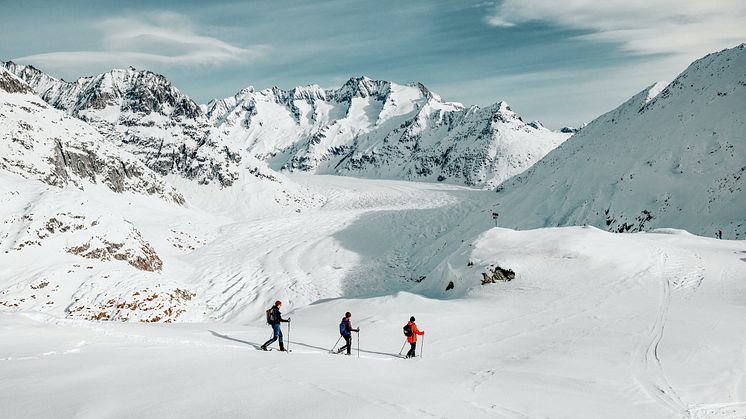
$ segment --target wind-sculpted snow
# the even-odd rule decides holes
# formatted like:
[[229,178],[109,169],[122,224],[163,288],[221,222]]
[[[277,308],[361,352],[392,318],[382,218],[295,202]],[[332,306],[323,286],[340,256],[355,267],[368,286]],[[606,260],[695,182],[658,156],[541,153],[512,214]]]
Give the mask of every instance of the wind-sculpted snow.
[[659,227],[677,227],[698,234],[727,238],[746,238],[746,115],[746,44],[709,55],[693,63],[670,84],[657,84],[643,91],[616,109],[596,119],[523,174],[499,187],[500,225],[522,228],[589,224],[617,232],[639,231]]
[[361,77],[351,79],[337,90],[326,90],[314,85],[295,88],[287,91],[276,88],[257,91],[250,87],[229,98],[214,101],[205,106],[207,117],[228,136],[234,146],[244,148],[269,162],[272,169],[381,178],[438,181],[490,188],[524,170],[567,138],[572,132],[560,133],[551,132],[536,122],[527,124],[503,102],[485,108],[469,107],[445,101],[421,84],[403,85]]
[[147,71],[140,71],[133,68],[117,69],[96,76],[81,78],[74,82],[67,82],[50,77],[34,67],[5,62],[3,66],[31,85],[41,98],[53,106],[92,125],[105,137],[125,150],[139,157],[148,167],[163,175],[173,173],[203,183],[215,182],[223,186],[230,186],[238,177],[239,152],[226,146],[223,139],[209,123],[198,105],[171,85],[163,76]]

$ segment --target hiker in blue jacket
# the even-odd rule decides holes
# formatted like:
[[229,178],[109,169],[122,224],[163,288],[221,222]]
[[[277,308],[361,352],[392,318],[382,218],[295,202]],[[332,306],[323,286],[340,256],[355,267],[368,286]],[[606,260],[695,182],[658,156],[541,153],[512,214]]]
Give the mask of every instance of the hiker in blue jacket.
[[346,348],[347,352],[347,355],[351,355],[352,339],[351,332],[359,332],[359,328],[356,329],[352,327],[350,319],[351,319],[351,312],[346,312],[344,317],[341,322],[339,326],[341,336],[345,339],[346,344],[338,349],[337,353],[342,353]]
[[267,313],[267,322],[271,325],[273,332],[273,337],[266,342],[261,347],[262,350],[267,351],[267,347],[279,339],[280,351],[285,351],[281,326],[281,322],[290,322],[290,318],[283,319],[281,315],[280,308],[283,302],[277,300],[272,308]]

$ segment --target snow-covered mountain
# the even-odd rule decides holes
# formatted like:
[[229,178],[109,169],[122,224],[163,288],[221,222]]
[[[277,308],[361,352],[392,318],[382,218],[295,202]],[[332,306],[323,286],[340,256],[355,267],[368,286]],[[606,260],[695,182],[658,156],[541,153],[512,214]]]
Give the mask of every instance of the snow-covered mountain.
[[216,236],[221,226],[245,219],[296,213],[320,203],[317,197],[251,156],[236,161],[232,183],[204,182],[210,177],[200,177],[198,183],[178,172],[163,176],[142,163],[144,153],[136,156],[119,143],[106,138],[93,126],[51,106],[39,97],[27,83],[0,66],[0,297],[0,306],[13,310],[51,310],[65,317],[101,320],[173,321],[181,317],[196,294],[184,280],[190,271],[180,259],[185,253],[194,251]]
[[210,121],[229,137],[232,146],[246,149],[267,162],[274,170],[304,171],[321,174],[338,174],[364,177],[435,181],[442,181],[489,188],[523,171],[570,136],[572,132],[552,132],[537,122],[526,123],[503,102],[484,108],[447,102],[421,84],[404,85],[362,77],[349,79],[341,88],[326,90],[314,85],[285,90],[274,88],[257,91],[250,87],[242,90],[232,97],[213,101],[203,107]]
[[677,227],[701,235],[741,239],[746,237],[746,80],[746,43],[737,47],[708,55],[694,62],[670,84],[657,83],[641,92],[614,110],[599,117],[524,173],[498,187],[501,225],[520,228],[588,224],[619,232],[645,230],[658,227]]
[[152,169],[161,174],[176,174],[205,183],[216,182],[223,186],[230,186],[237,178],[237,167],[240,157],[236,151],[228,148],[223,139],[211,125],[197,104],[177,89],[163,76],[147,71],[137,70],[131,67],[126,69],[116,69],[95,76],[79,78],[75,83],[56,79],[31,66],[20,65],[12,62],[3,62],[2,66],[28,83],[49,104],[94,126],[100,133],[125,150],[137,156]]
[[[194,202],[227,212],[238,211],[245,217],[258,211],[308,208],[319,204],[318,198],[269,168],[266,163],[239,149],[228,147],[225,137],[208,120],[200,106],[177,89],[161,75],[132,68],[114,70],[95,76],[81,78],[74,82],[55,79],[36,68],[5,61],[2,66],[28,83],[47,103],[91,125],[114,146],[132,154],[157,173],[168,176],[171,183],[178,184],[180,192],[192,196]],[[179,178],[186,179],[190,182],[181,182]]]
[[30,86],[0,67],[0,169],[31,179],[36,179],[53,186],[63,187],[69,185],[83,189],[87,186],[102,183],[114,192],[129,192],[147,195],[156,195],[170,201],[184,203],[183,197],[155,173],[138,160],[135,156],[106,141],[94,128],[83,122],[51,107],[35,94]]

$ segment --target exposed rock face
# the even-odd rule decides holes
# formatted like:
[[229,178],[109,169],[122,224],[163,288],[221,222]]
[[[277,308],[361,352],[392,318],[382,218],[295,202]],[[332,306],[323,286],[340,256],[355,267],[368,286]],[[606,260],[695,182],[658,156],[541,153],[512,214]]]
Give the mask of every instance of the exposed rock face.
[[363,77],[351,79],[339,89],[326,90],[314,85],[285,90],[275,88],[258,91],[248,87],[233,97],[214,101],[205,106],[207,116],[235,144],[239,144],[266,161],[276,170],[302,171],[370,177],[453,182],[473,186],[491,187],[524,170],[568,137],[570,133],[554,133],[535,122],[527,124],[503,102],[484,108],[469,107],[445,101],[421,84],[403,85]]
[[70,318],[75,318],[98,321],[137,321],[151,323],[159,322],[170,323],[177,320],[187,309],[188,305],[197,294],[188,290],[179,288],[171,289],[157,289],[138,289],[125,296],[114,298],[89,300],[84,301],[80,300],[71,306],[67,311]]
[[12,76],[10,73],[0,71],[0,91],[3,91],[7,93],[18,93],[33,94],[34,92],[32,88],[28,85],[17,78]]
[[482,285],[499,282],[509,282],[515,278],[515,272],[511,269],[504,269],[499,266],[495,266],[486,273],[482,273]]
[[198,105],[171,85],[163,76],[147,71],[142,71],[132,68],[115,70],[95,76],[82,78],[74,82],[67,82],[50,77],[34,67],[7,62],[2,64],[5,68],[25,81],[50,105],[90,124],[114,144],[135,155],[149,167],[162,175],[174,173],[202,183],[216,182],[223,186],[229,186],[238,178],[237,165],[240,160],[239,154],[227,147],[222,138],[211,125]]
[[157,254],[150,244],[145,241],[137,231],[133,229],[123,242],[112,242],[104,238],[97,236],[80,245],[71,247],[67,249],[68,252],[89,259],[95,259],[103,261],[118,260],[123,261],[140,270],[152,272],[161,270],[163,263],[161,259]]
[[54,186],[72,185],[82,189],[88,185],[100,183],[119,193],[127,191],[149,195],[156,195],[180,204],[184,203],[184,198],[132,155],[107,142],[96,130],[86,124],[50,107],[34,94],[30,87],[0,67],[0,78],[3,82],[0,88],[0,168],[25,177],[37,179]]
[[511,228],[528,228],[587,224],[615,232],[632,232],[664,227],[682,228],[696,234],[731,239],[746,239],[746,112],[746,43],[737,47],[709,55],[694,62],[671,83],[657,83],[642,91],[617,108],[593,121],[523,174],[502,185],[498,197],[501,210],[501,225]]

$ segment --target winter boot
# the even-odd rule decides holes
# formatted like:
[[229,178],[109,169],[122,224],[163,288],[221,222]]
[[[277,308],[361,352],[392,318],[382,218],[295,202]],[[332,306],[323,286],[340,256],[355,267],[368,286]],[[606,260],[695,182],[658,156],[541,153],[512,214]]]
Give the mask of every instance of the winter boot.
[[262,345],[261,348],[261,350],[265,351],[269,351],[268,350],[266,345]]
[[286,350],[283,343],[280,343],[280,351],[286,351]]

